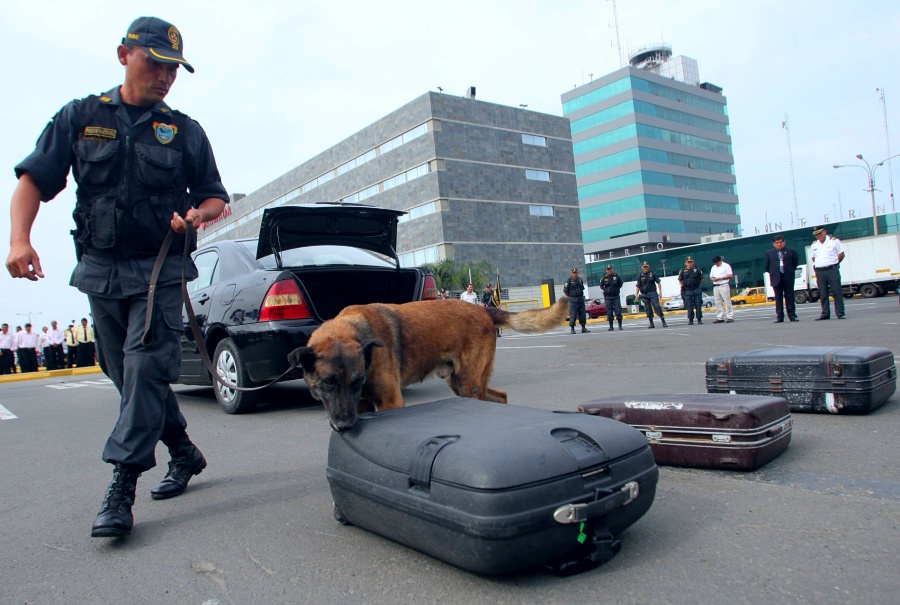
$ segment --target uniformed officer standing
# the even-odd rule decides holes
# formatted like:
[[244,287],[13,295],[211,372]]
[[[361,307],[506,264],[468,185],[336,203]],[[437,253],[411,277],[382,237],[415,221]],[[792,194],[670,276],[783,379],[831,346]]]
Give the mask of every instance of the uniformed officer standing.
[[651,271],[649,263],[645,261],[642,265],[642,272],[638,277],[636,281],[636,295],[644,299],[644,304],[650,324],[648,329],[656,328],[653,321],[654,311],[660,317],[663,327],[668,327],[659,301],[661,293],[661,281],[655,272]]
[[581,326],[581,332],[586,333],[590,332],[586,327],[586,319],[585,296],[584,297],[585,286],[582,280],[578,275],[578,268],[573,268],[570,276],[565,283],[563,290],[565,295],[569,298],[569,306],[570,328],[572,334],[576,334],[575,329],[576,315]]
[[695,314],[697,319],[697,324],[702,324],[702,317],[703,295],[700,286],[704,279],[702,270],[694,266],[694,261],[692,257],[688,256],[685,261],[685,267],[679,271],[678,280],[681,284],[682,298],[684,302],[688,317],[688,324],[693,326]]
[[829,236],[825,227],[817,227],[812,231],[816,239],[810,246],[810,254],[815,270],[820,298],[821,314],[816,320],[830,320],[830,311],[829,296],[833,296],[835,312],[838,319],[845,319],[845,313],[840,272],[839,267],[845,256],[844,250],[839,239],[833,236]]
[[604,298],[609,326],[608,331],[614,331],[613,321],[614,317],[618,323],[618,329],[622,331],[622,310],[620,296],[620,291],[623,284],[621,277],[616,274],[612,265],[607,265],[606,269],[606,273],[600,282],[600,286],[604,294]]
[[[114,465],[113,477],[90,535],[97,537],[117,537],[131,533],[136,482],[141,473],[155,466],[155,447],[160,440],[168,446],[171,459],[166,477],[150,493],[155,500],[183,494],[190,478],[205,468],[207,461],[186,435],[186,423],[170,385],[178,377],[181,358],[182,302],[180,287],[185,236],[178,234],[160,268],[150,329],[151,345],[142,344],[150,273],[167,232],[185,233],[187,220],[194,228],[221,215],[228,201],[207,136],[198,123],[162,102],[175,81],[179,65],[191,72],[195,70],[183,57],[184,41],[176,26],[154,17],[140,17],[132,23],[117,50],[118,61],[125,67],[124,83],[103,94],[73,101],[61,108],[39,139],[35,151],[14,169],[19,180],[11,202],[11,248],[6,264],[11,276],[35,281],[45,276],[29,236],[41,202],[53,199],[65,186],[70,166],[78,186],[74,214],[77,264],[69,283],[88,295],[97,337],[101,367],[120,392],[119,418],[103,450],[103,460]],[[185,269],[187,280],[196,279],[197,269],[190,261]]]

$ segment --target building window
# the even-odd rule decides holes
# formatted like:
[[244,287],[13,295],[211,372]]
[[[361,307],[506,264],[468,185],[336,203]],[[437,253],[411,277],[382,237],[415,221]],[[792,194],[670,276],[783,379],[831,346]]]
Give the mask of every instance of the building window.
[[400,263],[401,267],[410,267],[421,266],[427,263],[433,263],[439,261],[439,254],[438,245],[401,254],[399,256]]
[[553,207],[548,205],[529,205],[529,214],[532,216],[554,216]]
[[434,213],[438,211],[438,206],[437,202],[433,201],[410,209],[407,214],[400,216],[397,223],[403,223],[407,221],[419,218]]
[[547,147],[546,137],[535,135],[526,134],[522,133],[522,141],[524,144],[545,147]]
[[545,171],[526,169],[525,172],[526,179],[531,180],[544,181],[548,182],[551,180],[549,171]]

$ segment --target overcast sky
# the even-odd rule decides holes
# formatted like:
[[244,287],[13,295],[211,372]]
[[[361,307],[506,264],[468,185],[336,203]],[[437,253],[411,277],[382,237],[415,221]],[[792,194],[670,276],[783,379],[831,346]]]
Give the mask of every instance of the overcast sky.
[[[561,115],[560,94],[620,67],[612,2],[608,0],[491,0],[350,2],[183,0],[154,15],[173,22],[184,35],[185,55],[197,71],[193,75],[182,70],[166,102],[197,119],[209,134],[227,191],[249,193],[431,89],[459,95],[476,85],[479,100]],[[790,165],[792,155],[799,215],[811,224],[855,210],[857,216],[872,216],[866,173],[859,169],[832,170],[832,164],[855,164],[857,152],[875,163],[900,150],[900,71],[900,4],[894,0],[856,2],[779,0],[731,1],[620,0],[616,3],[622,52],[661,40],[699,63],[700,79],[722,86],[727,97],[744,234],[751,234],[769,222],[790,229],[794,204]],[[136,13],[132,3],[34,0],[5,4],[0,25],[0,54],[4,59],[4,107],[0,117],[0,187],[3,257],[8,253],[8,202],[16,183],[12,167],[29,153],[46,122],[66,101],[110,89],[122,82],[123,70],[115,58],[116,47]],[[66,285],[75,262],[71,237],[74,182],[40,211],[32,238],[47,277],[37,283],[0,276],[0,321],[23,325],[30,311],[35,326],[87,316],[87,298]],[[889,175],[900,198],[900,161],[898,157],[890,173],[887,164],[876,172],[877,203],[890,211]],[[878,88],[884,88],[890,137],[886,135]],[[788,113],[792,154],[782,124]]]

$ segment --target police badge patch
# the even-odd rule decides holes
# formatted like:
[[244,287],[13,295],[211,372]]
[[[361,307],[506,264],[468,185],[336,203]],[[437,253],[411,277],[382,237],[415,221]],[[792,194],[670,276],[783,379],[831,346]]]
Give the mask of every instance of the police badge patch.
[[173,140],[179,129],[173,124],[166,124],[159,122],[154,122],[153,125],[154,132],[157,139],[161,144],[168,144]]

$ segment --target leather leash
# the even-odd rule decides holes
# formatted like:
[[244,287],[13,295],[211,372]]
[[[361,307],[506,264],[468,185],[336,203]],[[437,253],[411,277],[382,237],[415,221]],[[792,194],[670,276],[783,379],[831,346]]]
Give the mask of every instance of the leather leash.
[[[212,379],[228,388],[239,391],[254,391],[263,389],[273,384],[285,376],[296,368],[296,362],[290,362],[287,370],[268,383],[254,387],[242,387],[229,382],[219,375],[208,354],[205,341],[201,332],[194,313],[187,288],[186,269],[190,256],[194,235],[192,223],[186,221],[185,245],[182,257],[182,270],[181,287],[184,304],[189,320],[189,324],[201,357]],[[166,236],[152,268],[148,292],[147,307],[145,318],[145,325],[141,340],[143,346],[149,346],[152,342],[151,328],[157,282],[162,265],[166,258],[175,235],[174,231],[170,230]]]

